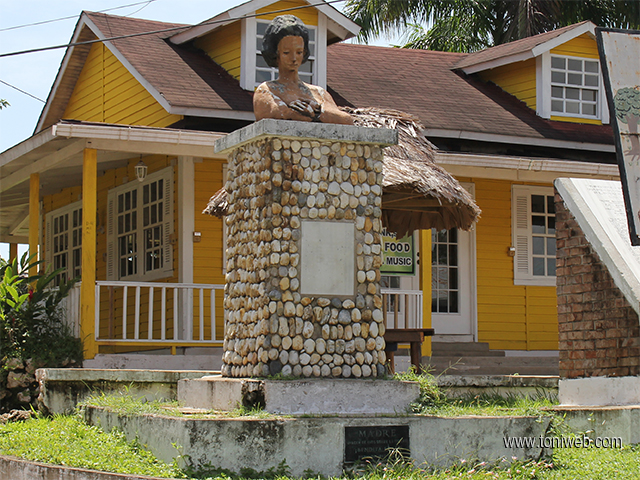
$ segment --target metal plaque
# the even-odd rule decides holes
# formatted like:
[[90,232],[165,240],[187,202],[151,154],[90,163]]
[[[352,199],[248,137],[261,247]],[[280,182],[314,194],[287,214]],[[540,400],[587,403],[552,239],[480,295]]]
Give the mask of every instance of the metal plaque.
[[388,426],[345,426],[345,463],[351,463],[364,458],[381,458],[387,456],[392,449],[400,449],[404,454],[408,455],[410,451],[409,434],[409,425],[398,425]]

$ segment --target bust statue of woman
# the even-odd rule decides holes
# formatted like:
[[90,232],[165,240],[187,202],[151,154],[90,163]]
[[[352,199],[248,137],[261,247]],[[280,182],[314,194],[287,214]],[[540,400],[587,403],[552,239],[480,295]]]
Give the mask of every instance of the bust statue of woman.
[[292,15],[283,15],[275,18],[268,27],[263,38],[262,54],[264,59],[269,66],[278,68],[279,76],[275,81],[264,82],[255,91],[253,102],[256,119],[269,118],[343,124],[353,124],[351,116],[338,108],[330,94],[321,87],[304,83],[299,79],[298,69],[309,58],[309,39],[308,30],[300,19]]

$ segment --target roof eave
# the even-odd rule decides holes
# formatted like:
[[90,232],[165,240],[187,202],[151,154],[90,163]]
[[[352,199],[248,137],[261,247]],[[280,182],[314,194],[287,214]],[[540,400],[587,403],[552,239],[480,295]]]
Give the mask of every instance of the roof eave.
[[516,54],[510,55],[484,62],[481,62],[460,68],[454,66],[454,70],[458,69],[467,74],[471,74],[495,68],[501,66],[537,57],[583,34],[588,33],[594,38],[596,25],[590,21],[587,21],[576,25],[576,27],[534,47],[524,52],[520,52]]
[[[273,0],[252,0],[250,1],[221,13],[207,21],[193,27],[185,31],[170,37],[170,41],[177,45],[183,44],[195,39],[203,36],[221,27],[242,19],[249,15],[253,15],[258,10],[276,2]],[[331,31],[344,40],[356,36],[361,29],[358,25],[332,6],[325,3],[324,0],[304,0],[311,6],[315,7],[339,28]]]

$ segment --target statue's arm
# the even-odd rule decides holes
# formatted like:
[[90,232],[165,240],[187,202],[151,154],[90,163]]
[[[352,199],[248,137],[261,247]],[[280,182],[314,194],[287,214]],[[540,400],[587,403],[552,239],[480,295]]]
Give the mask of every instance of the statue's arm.
[[258,87],[254,93],[253,101],[254,113],[257,121],[264,118],[270,118],[303,121],[311,121],[311,118],[291,109],[285,102],[274,96],[265,83]]

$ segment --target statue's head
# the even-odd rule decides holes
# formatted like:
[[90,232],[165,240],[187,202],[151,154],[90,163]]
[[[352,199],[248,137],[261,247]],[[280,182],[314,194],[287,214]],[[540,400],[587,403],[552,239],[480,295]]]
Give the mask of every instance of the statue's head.
[[273,19],[267,28],[263,38],[262,51],[262,55],[267,64],[271,67],[278,68],[278,45],[283,38],[287,36],[295,36],[302,37],[304,44],[304,54],[303,63],[307,61],[310,55],[309,46],[309,33],[307,28],[300,19],[292,15],[282,15]]

